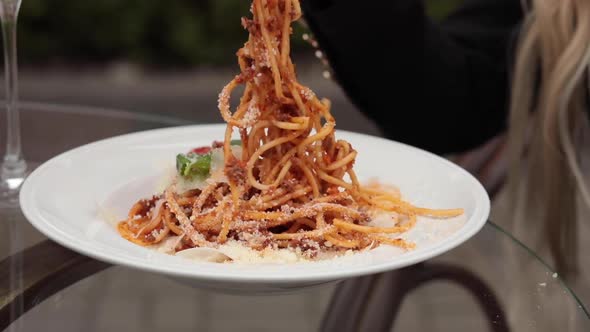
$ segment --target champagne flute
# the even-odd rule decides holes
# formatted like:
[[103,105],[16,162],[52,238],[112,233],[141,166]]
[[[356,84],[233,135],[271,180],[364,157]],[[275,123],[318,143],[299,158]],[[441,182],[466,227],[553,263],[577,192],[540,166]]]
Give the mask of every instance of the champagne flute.
[[0,207],[5,206],[18,206],[18,193],[27,173],[27,165],[22,155],[18,97],[17,39],[17,18],[22,0],[0,0],[0,18],[2,25],[4,52],[6,100],[6,132],[7,136],[5,153],[0,170]]

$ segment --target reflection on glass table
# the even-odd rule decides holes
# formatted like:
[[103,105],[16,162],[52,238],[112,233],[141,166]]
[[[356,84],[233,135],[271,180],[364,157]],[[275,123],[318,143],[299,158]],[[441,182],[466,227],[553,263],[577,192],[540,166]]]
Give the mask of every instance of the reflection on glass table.
[[[163,276],[109,265],[77,254],[47,240],[28,224],[19,209],[0,209],[0,304],[0,328],[15,331],[158,331],[162,330],[243,331],[445,331],[449,330],[484,331],[590,331],[590,319],[586,310],[558,276],[530,251],[491,222],[477,235],[458,248],[427,262],[389,273],[355,279],[285,295],[267,296],[239,296],[214,293],[186,286]],[[187,124],[171,118],[110,110],[52,105],[24,104],[22,116],[24,153],[33,161],[43,162],[55,155],[91,141],[135,131]]]

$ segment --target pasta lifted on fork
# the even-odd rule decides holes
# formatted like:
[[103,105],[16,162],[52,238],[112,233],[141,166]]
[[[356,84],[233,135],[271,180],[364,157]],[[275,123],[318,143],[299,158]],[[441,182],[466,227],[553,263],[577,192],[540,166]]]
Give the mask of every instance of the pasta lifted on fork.
[[[298,82],[290,53],[291,23],[301,17],[299,0],[254,0],[251,8],[253,19],[243,18],[242,24],[249,32],[249,39],[237,53],[241,71],[219,94],[219,110],[227,125],[224,142],[214,142],[212,146],[199,148],[177,157],[178,178],[163,194],[136,203],[129,212],[128,219],[119,224],[119,232],[127,239],[141,245],[156,244],[171,236],[179,236],[174,249],[178,251],[195,247],[215,247],[229,240],[238,241],[253,249],[276,248],[293,248],[310,259],[320,251],[356,250],[383,244],[410,249],[414,245],[396,237],[412,228],[418,215],[445,218],[463,214],[463,209],[435,210],[416,207],[403,200],[397,191],[384,189],[377,185],[361,186],[353,168],[357,154],[349,142],[335,138],[335,118],[330,114],[330,101],[321,100],[308,88]],[[369,222],[377,213],[391,213],[391,226],[386,228],[369,226]],[[232,114],[230,102],[232,92],[239,85],[245,86],[238,108]],[[235,132],[239,133],[240,140],[231,140]]]

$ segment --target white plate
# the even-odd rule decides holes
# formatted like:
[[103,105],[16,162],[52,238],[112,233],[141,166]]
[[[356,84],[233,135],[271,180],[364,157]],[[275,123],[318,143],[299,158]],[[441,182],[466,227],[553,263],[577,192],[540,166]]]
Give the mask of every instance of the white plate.
[[488,195],[479,182],[463,169],[440,157],[406,145],[383,139],[339,130],[336,137],[350,141],[359,153],[355,167],[360,179],[366,181],[375,178],[381,182],[398,186],[404,197],[415,205],[433,208],[465,208],[465,216],[451,220],[435,220],[420,218],[417,227],[406,236],[418,244],[415,250],[407,252],[388,246],[332,260],[309,263],[244,265],[197,262],[164,254],[135,245],[121,238],[109,219],[123,219],[129,207],[138,199],[155,193],[158,175],[174,165],[175,155],[196,146],[207,145],[223,137],[225,125],[203,125],[153,130],[111,138],[74,149],[49,160],[30,175],[22,187],[20,201],[24,214],[34,227],[51,239],[73,250],[100,260],[148,271],[162,273],[201,287],[222,289],[227,291],[270,292],[300,288],[353,277],[393,270],[423,261],[452,249],[468,239],[481,229],[489,215],[490,203]]

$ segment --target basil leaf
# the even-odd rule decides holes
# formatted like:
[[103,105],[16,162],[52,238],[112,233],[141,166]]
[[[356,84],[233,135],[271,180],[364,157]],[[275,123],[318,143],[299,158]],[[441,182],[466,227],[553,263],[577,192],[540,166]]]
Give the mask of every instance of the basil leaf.
[[209,174],[211,166],[212,157],[210,153],[205,155],[199,155],[192,153],[186,154],[178,154],[176,158],[176,168],[179,175],[187,179],[191,179],[195,177],[202,178],[206,178]]
[[191,161],[186,155],[182,154],[178,154],[176,157],[176,168],[179,175],[183,175],[184,174],[187,167],[191,162]]
[[211,162],[212,158],[210,153],[205,155],[200,155],[191,163],[188,166],[182,174],[186,177],[207,177],[209,174],[211,166]]

